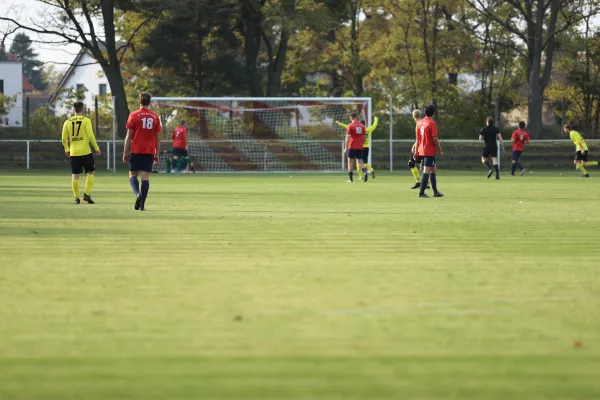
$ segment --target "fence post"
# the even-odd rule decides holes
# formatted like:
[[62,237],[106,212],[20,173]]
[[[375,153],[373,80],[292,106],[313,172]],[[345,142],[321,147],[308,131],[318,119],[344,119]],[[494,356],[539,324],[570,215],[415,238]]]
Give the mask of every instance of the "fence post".
[[342,154],[341,161],[341,170],[344,171],[345,169],[345,161],[344,146],[345,142],[343,140],[341,143],[341,156]]
[[116,98],[117,97],[113,96],[113,146],[113,154],[112,152],[113,160],[113,173],[117,174],[116,173],[116,127],[117,129],[116,122]]
[[111,155],[110,148],[110,143],[111,142],[107,141],[106,146],[106,152],[107,166],[107,170],[110,170],[110,159]]
[[26,117],[26,133],[28,140],[31,136],[30,135],[30,97],[28,96],[27,95],[25,104],[26,110],[25,109]]
[[98,138],[99,136],[99,111],[98,96],[95,96],[94,101],[95,99],[95,133]]
[[393,173],[393,102],[392,97],[393,96],[389,95],[389,112],[390,116],[389,121],[389,142],[390,140],[389,147],[389,152],[390,150],[389,159],[389,171]]
[[26,142],[27,146],[26,159],[26,169],[29,170],[30,168],[30,142],[28,139]]

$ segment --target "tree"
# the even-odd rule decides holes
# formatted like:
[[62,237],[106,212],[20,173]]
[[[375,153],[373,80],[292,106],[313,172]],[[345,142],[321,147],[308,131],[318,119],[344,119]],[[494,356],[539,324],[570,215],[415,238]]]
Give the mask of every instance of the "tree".
[[[550,81],[558,35],[568,30],[587,16],[598,13],[598,5],[596,0],[507,0],[502,2],[493,0],[466,0],[472,7],[511,34],[521,43],[520,56],[526,65],[525,73],[530,89],[530,94],[528,111],[529,129],[534,134],[539,134],[542,127],[542,109],[545,90]],[[585,9],[588,4],[590,9]]]
[[32,41],[25,33],[17,33],[13,39],[9,52],[15,55],[17,60],[21,62],[23,67],[23,73],[37,90],[45,90],[47,86],[43,79],[40,68],[44,64],[38,59],[38,55],[32,48]]
[[0,126],[4,125],[8,125],[9,121],[7,116],[15,105],[17,99],[17,95],[11,96],[7,96],[0,92]]
[[[117,121],[119,136],[125,137],[125,127],[129,112],[121,69],[121,61],[132,39],[137,33],[137,29],[133,32],[131,37],[121,39],[127,40],[124,45],[118,45],[115,30],[115,10],[135,10],[137,1],[130,0],[36,0],[40,5],[44,4],[53,7],[55,12],[46,14],[45,19],[29,21],[26,25],[8,16],[0,16],[0,20],[8,21],[24,30],[53,37],[55,41],[48,41],[47,44],[62,45],[69,43],[78,44],[94,58],[100,65],[109,83],[112,93],[116,98],[116,106],[115,113]],[[140,24],[138,28],[144,25],[154,18],[154,14],[149,14]],[[95,23],[95,19],[99,20],[99,24]]]

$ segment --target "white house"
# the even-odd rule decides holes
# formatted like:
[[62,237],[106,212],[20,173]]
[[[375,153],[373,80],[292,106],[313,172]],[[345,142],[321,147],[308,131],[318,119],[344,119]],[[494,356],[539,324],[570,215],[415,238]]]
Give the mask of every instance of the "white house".
[[21,127],[23,124],[23,80],[22,63],[15,61],[2,61],[0,64],[0,92],[6,96],[16,96],[16,99],[6,118],[8,118],[8,127]]
[[49,100],[50,108],[54,110],[55,115],[65,115],[71,109],[71,104],[67,104],[64,93],[70,90],[81,92],[85,91],[82,100],[88,109],[93,109],[94,105],[94,98],[99,95],[105,95],[110,93],[109,83],[100,66],[92,56],[88,54],[86,50],[82,49],[78,54],[73,62],[62,78]]

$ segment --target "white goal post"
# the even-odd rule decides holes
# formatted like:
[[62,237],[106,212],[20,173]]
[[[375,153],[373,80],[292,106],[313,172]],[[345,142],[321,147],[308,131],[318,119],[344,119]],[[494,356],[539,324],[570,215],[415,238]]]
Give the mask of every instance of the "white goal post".
[[[163,127],[163,140],[169,140],[175,128],[185,121],[187,130],[189,159],[188,168],[196,171],[221,172],[338,172],[344,168],[345,162],[342,152],[346,131],[337,125],[336,120],[348,125],[350,113],[356,113],[370,126],[372,122],[372,98],[296,97],[261,98],[247,97],[153,97],[151,109],[159,114]],[[159,172],[169,172],[166,161],[171,161],[170,155],[162,154]],[[162,148],[164,154],[171,150]]]

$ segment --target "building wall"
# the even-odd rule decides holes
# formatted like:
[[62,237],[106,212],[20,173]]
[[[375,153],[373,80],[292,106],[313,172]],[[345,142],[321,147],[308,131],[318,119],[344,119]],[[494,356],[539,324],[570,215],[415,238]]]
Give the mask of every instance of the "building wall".
[[[95,63],[95,61],[91,56],[84,54],[79,61],[77,66],[72,70],[71,74],[67,79],[62,89],[71,89],[76,90],[78,84],[83,85],[87,90],[83,101],[88,109],[93,109],[95,96],[99,95],[99,84],[106,84],[107,93],[110,93],[110,88],[107,80],[99,64]],[[65,115],[71,109],[71,104],[67,104],[61,98],[57,99],[54,107],[56,115]]]
[[9,127],[19,127],[23,126],[23,98],[22,94],[23,90],[22,86],[23,82],[22,65],[20,62],[10,61],[0,62],[0,80],[3,80],[4,84],[4,94],[7,96],[12,96],[17,95],[17,99],[7,117],[9,121],[8,124]]

